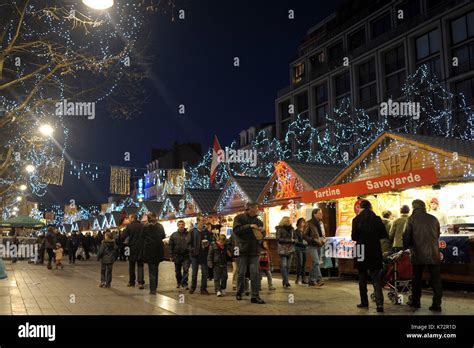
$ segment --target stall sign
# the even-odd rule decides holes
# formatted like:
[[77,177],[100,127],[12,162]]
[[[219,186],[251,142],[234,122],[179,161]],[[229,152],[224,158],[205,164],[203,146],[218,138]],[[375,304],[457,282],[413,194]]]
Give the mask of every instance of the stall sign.
[[468,236],[440,236],[439,245],[440,250],[441,254],[442,263],[449,264],[466,264],[471,262],[470,257],[470,242]]
[[430,167],[396,174],[367,179],[350,183],[321,188],[309,191],[301,192],[302,203],[309,203],[321,201],[332,201],[341,198],[392,191],[433,184],[437,182],[436,174],[433,167]]

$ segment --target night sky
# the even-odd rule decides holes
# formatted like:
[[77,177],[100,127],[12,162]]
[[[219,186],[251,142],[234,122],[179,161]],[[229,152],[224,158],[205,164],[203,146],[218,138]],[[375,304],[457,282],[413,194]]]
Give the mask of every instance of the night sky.
[[[222,146],[229,145],[241,130],[260,123],[274,121],[276,91],[289,85],[289,64],[297,55],[297,48],[304,38],[307,30],[336,9],[344,1],[284,0],[265,1],[245,0],[177,0],[186,11],[186,19],[171,21],[170,15],[156,14],[147,53],[152,59],[152,76],[147,85],[147,97],[144,104],[144,113],[128,121],[111,118],[99,105],[95,121],[84,118],[73,118],[66,120],[70,133],[68,144],[68,154],[75,159],[117,165],[144,167],[149,162],[152,147],[169,148],[175,142],[200,142],[204,153],[212,142],[214,134],[218,135]],[[109,171],[105,169],[98,180],[78,179],[66,172],[63,187],[50,186],[42,202],[63,204],[74,198],[78,202],[105,202],[108,196]],[[184,104],[186,108],[185,116],[178,113],[178,104]],[[289,20],[287,12],[291,9],[295,11],[295,20]],[[233,67],[233,57],[240,57],[240,67]],[[124,162],[124,152],[131,152],[131,162]]]

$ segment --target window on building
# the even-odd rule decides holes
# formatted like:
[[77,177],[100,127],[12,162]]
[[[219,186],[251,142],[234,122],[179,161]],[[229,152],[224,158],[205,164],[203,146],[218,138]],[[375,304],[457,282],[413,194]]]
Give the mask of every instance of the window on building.
[[456,83],[455,86],[455,91],[457,95],[457,104],[459,105],[463,105],[463,97],[467,106],[471,106],[474,105],[474,78],[470,78]]
[[293,83],[295,84],[299,83],[304,79],[305,75],[305,66],[304,62],[303,62],[293,67]]
[[325,83],[315,87],[314,86],[315,105],[315,118],[313,124],[314,127],[320,127],[325,125],[326,121],[326,116],[328,113],[329,106],[328,105],[328,93],[327,84]]
[[326,121],[326,116],[328,113],[328,106],[329,105],[326,104],[316,107],[315,120],[313,126],[316,127],[320,127],[325,125]]
[[439,80],[440,79],[441,73],[441,66],[440,59],[439,57],[435,57],[435,58],[425,61],[422,63],[418,64],[418,67],[425,66],[427,67],[429,72],[432,76],[436,76]]
[[438,29],[432,31],[421,36],[416,39],[416,50],[417,60],[420,60],[430,56],[440,51],[440,33]]
[[426,5],[428,9],[431,9],[436,7],[442,4],[446,0],[426,0]]
[[365,85],[370,82],[374,81],[376,78],[375,67],[375,63],[374,59],[372,59],[367,62],[362,64],[358,66],[358,77],[359,81],[358,81],[360,86]]
[[470,71],[474,69],[474,42],[460,47],[453,50],[453,59],[455,56],[458,60],[458,66],[452,66],[453,74],[456,75]]
[[281,123],[281,138],[282,136],[283,140],[288,132],[291,121],[292,120],[286,120]]
[[322,104],[327,102],[328,100],[328,96],[327,85],[325,84],[323,84],[316,87],[315,88],[316,94],[315,92],[316,100],[316,105]]
[[386,98],[395,98],[393,99],[400,97],[402,93],[402,88],[405,82],[406,76],[405,71],[400,71],[402,72],[396,73],[386,77],[386,95],[385,93]]
[[[401,23],[402,22],[406,20],[414,17],[420,14],[420,4],[419,0],[407,0],[397,6],[396,10],[397,16],[397,22]],[[401,9],[403,12],[403,19],[398,19],[398,14]]]
[[348,70],[347,72],[335,77],[335,91],[336,97],[338,97],[345,94],[350,92],[350,75]]
[[306,90],[305,92],[298,94],[295,99],[296,103],[296,113],[297,115],[301,115],[304,117],[308,112],[309,103],[308,102],[308,93]]
[[284,137],[292,120],[291,117],[292,116],[289,112],[289,106],[291,105],[291,101],[289,100],[285,100],[279,104],[279,109],[281,124],[281,136]]
[[353,50],[359,47],[360,47],[366,43],[366,33],[365,28],[361,28],[361,29],[350,35],[349,36],[348,40],[349,44],[349,50]]
[[[464,105],[464,101],[466,106],[474,106],[474,78],[470,78],[465,80],[458,82],[454,85],[454,90],[456,94],[456,105]],[[459,109],[454,115],[453,124],[455,128],[454,133],[455,136],[462,136],[466,135],[466,130],[469,129],[468,118],[465,111]]]
[[474,37],[474,11],[469,13],[457,19],[456,19],[451,22],[451,28],[452,40],[453,44],[459,43],[469,38]]
[[335,77],[335,87],[336,107],[340,107],[342,103],[346,98],[350,98],[350,90],[351,92],[350,83],[350,75],[348,70],[347,72]]
[[325,62],[324,52],[320,52],[320,53],[314,55],[310,57],[311,68],[314,69],[316,69],[323,65]]
[[329,61],[332,62],[334,62],[340,59],[341,59],[344,54],[343,41],[342,43],[342,40],[336,44],[329,47],[328,50]]
[[391,29],[391,17],[389,12],[385,14],[380,18],[376,20],[371,23],[371,35],[372,39],[374,39],[383,34]]
[[377,104],[377,100],[376,83],[373,83],[367,86],[359,89],[359,103],[362,108],[368,108],[373,106]]
[[405,46],[401,45],[397,47],[386,52],[384,56],[385,68],[385,74],[390,74],[398,70],[405,68],[405,60],[404,47]]

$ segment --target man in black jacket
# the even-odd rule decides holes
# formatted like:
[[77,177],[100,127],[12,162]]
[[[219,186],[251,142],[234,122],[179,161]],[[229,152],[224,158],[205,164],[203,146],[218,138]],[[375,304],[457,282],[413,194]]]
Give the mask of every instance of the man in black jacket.
[[179,229],[171,235],[169,241],[170,254],[171,260],[175,265],[175,271],[177,283],[177,289],[181,288],[189,290],[188,285],[188,278],[189,268],[191,263],[187,241],[188,243],[188,232],[185,228],[185,223],[183,220],[179,220],[177,224]]
[[198,216],[196,225],[188,236],[188,245],[190,254],[192,269],[192,281],[190,291],[189,289],[190,295],[194,293],[197,286],[197,278],[199,266],[201,267],[201,289],[200,293],[203,295],[209,295],[207,288],[208,269],[207,260],[208,253],[212,236],[204,227],[204,217]]
[[245,284],[245,278],[247,267],[249,267],[251,284],[251,303],[265,304],[259,295],[260,284],[259,265],[259,256],[261,249],[261,242],[255,237],[254,230],[259,231],[264,234],[263,223],[257,216],[259,211],[257,203],[247,203],[245,213],[236,216],[234,220],[233,233],[237,236],[238,247],[238,276],[236,300],[242,300]]
[[128,237],[129,269],[129,280],[128,287],[134,287],[136,279],[135,266],[137,266],[138,273],[137,276],[138,277],[137,281],[139,285],[140,290],[144,289],[144,274],[143,251],[143,225],[139,220],[138,222],[136,214],[131,214],[130,219],[131,223],[126,227],[125,232],[125,236]]
[[159,264],[164,258],[164,251],[163,240],[166,236],[163,226],[157,221],[156,213],[148,213],[148,223],[143,230],[143,261],[148,264],[150,287],[150,294],[155,295],[158,284]]
[[413,210],[412,215],[408,218],[403,236],[403,241],[404,249],[411,249],[411,261],[413,268],[414,275],[413,276],[412,299],[410,306],[414,308],[420,308],[421,294],[421,284],[423,271],[426,267],[431,274],[431,283],[434,291],[432,305],[429,309],[436,312],[441,312],[442,290],[442,285],[440,273],[440,265],[441,261],[439,247],[440,223],[436,217],[426,212],[426,208],[425,203],[421,200],[414,200],[412,203]]
[[357,243],[355,264],[359,275],[359,287],[361,302],[357,307],[360,308],[368,308],[367,283],[369,271],[372,278],[375,294],[377,308],[377,312],[383,312],[383,304],[384,300],[381,283],[381,272],[383,265],[383,258],[380,240],[387,238],[387,231],[380,217],[375,214],[369,201],[365,200],[360,203],[361,210],[358,216],[355,217],[352,222],[352,232],[351,239]]

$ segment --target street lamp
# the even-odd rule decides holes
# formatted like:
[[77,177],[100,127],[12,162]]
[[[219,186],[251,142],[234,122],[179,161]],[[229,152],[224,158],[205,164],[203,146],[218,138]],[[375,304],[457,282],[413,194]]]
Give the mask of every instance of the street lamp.
[[21,191],[25,191],[27,188],[28,187],[24,184],[23,184],[19,186],[19,190]]
[[48,137],[52,135],[54,131],[53,127],[48,124],[44,124],[39,127],[39,129],[40,133],[45,136],[49,136]]
[[87,6],[93,9],[100,10],[104,10],[109,8],[113,6],[114,5],[114,1],[112,0],[82,0],[83,3]]
[[18,207],[14,207],[13,210],[13,211],[18,212],[19,208]]
[[16,199],[17,203],[18,202],[22,201],[23,197],[19,196],[17,196]]
[[32,173],[34,172],[36,168],[32,165],[30,164],[26,166],[25,169],[28,173]]

